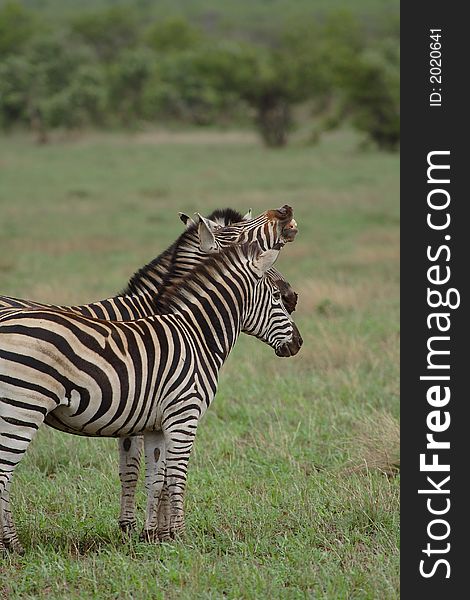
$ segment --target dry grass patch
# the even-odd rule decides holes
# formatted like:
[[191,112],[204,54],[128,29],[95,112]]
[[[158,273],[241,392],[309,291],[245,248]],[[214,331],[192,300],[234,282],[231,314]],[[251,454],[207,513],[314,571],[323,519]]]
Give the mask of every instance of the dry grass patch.
[[307,314],[311,315],[312,311],[317,311],[327,317],[334,313],[364,308],[374,302],[388,298],[393,295],[396,287],[388,283],[371,280],[352,283],[339,279],[323,279],[311,278],[303,281],[301,286],[295,288],[299,294],[298,310],[300,314]]
[[304,344],[296,359],[299,365],[310,370],[320,370],[324,372],[347,368],[356,368],[363,363],[373,367],[382,363],[383,357],[377,355],[376,350],[371,344],[369,339],[365,336],[351,335],[350,331],[331,329],[328,323],[319,321],[314,334],[309,333],[304,339]]
[[73,253],[99,254],[117,251],[122,251],[125,247],[125,240],[112,236],[101,235],[97,236],[82,237],[62,239],[56,239],[52,238],[44,240],[35,240],[33,245],[36,251],[55,257],[66,255]]
[[347,466],[348,470],[359,471],[366,470],[377,470],[387,475],[394,475],[400,470],[400,434],[398,421],[387,412],[376,410],[369,415],[363,417],[353,425],[353,434],[348,441],[348,448],[350,456]]
[[399,231],[392,229],[385,230],[382,228],[369,230],[361,235],[357,243],[357,246],[352,257],[352,262],[361,265],[368,265],[388,262],[392,262],[398,265],[400,256],[400,252]]
[[23,297],[36,302],[63,305],[72,305],[77,304],[77,293],[68,287],[63,285],[63,282],[57,281],[53,281],[47,282],[34,283]]

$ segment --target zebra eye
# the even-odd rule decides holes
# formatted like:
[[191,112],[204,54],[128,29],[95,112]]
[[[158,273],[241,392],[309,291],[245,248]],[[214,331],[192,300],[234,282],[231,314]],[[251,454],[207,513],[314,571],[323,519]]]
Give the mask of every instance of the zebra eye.
[[279,300],[281,300],[281,292],[279,290],[275,290],[273,293],[273,295],[274,299]]

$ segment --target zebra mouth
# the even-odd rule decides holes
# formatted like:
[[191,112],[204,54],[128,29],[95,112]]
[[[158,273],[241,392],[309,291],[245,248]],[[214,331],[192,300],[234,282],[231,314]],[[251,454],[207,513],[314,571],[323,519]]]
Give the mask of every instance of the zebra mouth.
[[285,242],[292,242],[297,234],[298,232],[297,222],[293,218],[288,224],[283,227],[282,232],[282,238],[283,238]]
[[299,351],[303,343],[303,340],[297,328],[295,327],[292,340],[283,344],[275,349],[275,354],[280,357],[288,357],[296,355]]

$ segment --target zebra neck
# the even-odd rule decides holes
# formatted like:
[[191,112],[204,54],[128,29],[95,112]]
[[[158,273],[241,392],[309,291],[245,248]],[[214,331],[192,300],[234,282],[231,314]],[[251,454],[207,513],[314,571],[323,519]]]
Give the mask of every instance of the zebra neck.
[[225,301],[223,305],[210,298],[196,298],[178,302],[175,312],[179,313],[196,339],[199,347],[204,348],[205,352],[215,360],[219,368],[224,363],[233,347],[241,331],[241,308],[233,300],[229,302]]
[[138,271],[131,279],[124,293],[127,295],[145,295],[151,299],[158,293],[163,285],[171,285],[173,281],[186,276],[193,269],[200,263],[201,259],[204,255],[199,249],[196,231],[188,230],[171,246],[158,257]]

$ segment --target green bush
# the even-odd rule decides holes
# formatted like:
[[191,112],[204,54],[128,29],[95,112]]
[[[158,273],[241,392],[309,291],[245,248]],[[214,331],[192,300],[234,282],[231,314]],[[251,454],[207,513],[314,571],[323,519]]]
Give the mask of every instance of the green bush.
[[137,48],[123,51],[109,69],[109,105],[111,110],[117,117],[120,123],[126,126],[132,125],[135,121],[145,117],[144,89],[151,77],[155,66],[156,59],[155,54],[146,48]]
[[56,37],[37,38],[28,49],[23,56],[10,56],[0,63],[0,111],[2,126],[6,129],[17,123],[25,124],[36,133],[40,142],[47,141],[47,131],[54,127],[76,128],[88,124],[102,124],[106,103],[106,84],[102,67],[98,64],[94,64],[88,48],[70,45],[65,38]]
[[400,90],[399,67],[399,49],[395,40],[385,40],[365,50],[357,57],[354,67],[346,80],[346,95],[345,102],[352,115],[352,123],[358,130],[362,132],[381,149],[394,150],[398,147],[400,139],[400,122],[399,99]]
[[220,47],[207,44],[188,51],[158,55],[155,69],[146,91],[147,114],[151,119],[163,115],[193,124],[206,125],[216,122],[229,112],[232,116],[236,113],[241,100],[239,87],[237,81],[240,64],[238,57]]
[[202,33],[197,29],[191,25],[184,19],[180,17],[172,17],[161,22],[157,22],[150,26],[144,37],[147,44],[153,49],[158,52],[166,52],[187,50],[196,46],[200,43],[203,38]]
[[98,58],[106,63],[115,59],[121,51],[136,46],[139,36],[139,29],[136,14],[130,7],[122,6],[118,6],[105,10],[84,14],[74,19],[70,25],[73,36],[81,42],[93,48]]
[[33,76],[34,70],[32,63],[24,56],[16,56],[12,55],[5,58],[0,64],[0,114],[1,124],[4,129],[8,129],[16,123],[29,123],[31,116],[31,109],[34,98]]
[[31,14],[18,2],[8,2],[0,7],[0,57],[4,57],[9,54],[21,51],[25,45],[33,36],[37,25],[36,21]]
[[102,71],[99,67],[87,64],[78,66],[69,84],[61,90],[43,100],[42,105],[42,111],[47,127],[64,127],[70,129],[80,128],[89,125],[101,125],[104,121],[107,102],[106,88],[104,84],[104,76]]
[[[252,122],[267,146],[276,147],[285,145],[294,126],[294,108],[299,105],[307,106],[318,138],[321,131],[340,125],[345,119],[382,148],[395,149],[399,143],[399,60],[396,27],[366,29],[347,11],[330,14],[323,22],[307,19],[301,24],[291,25],[285,34],[271,33],[271,38],[248,41],[211,37],[179,16],[145,25],[133,7],[121,5],[75,17],[66,28],[58,25],[51,31],[17,3],[7,2],[0,10],[0,104],[0,123],[5,129],[19,123],[39,133],[37,138],[44,142],[49,128],[95,126],[116,123],[129,128],[142,120],[155,122],[173,120],[200,125]],[[380,31],[388,31],[389,39],[377,41]]]

